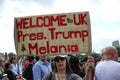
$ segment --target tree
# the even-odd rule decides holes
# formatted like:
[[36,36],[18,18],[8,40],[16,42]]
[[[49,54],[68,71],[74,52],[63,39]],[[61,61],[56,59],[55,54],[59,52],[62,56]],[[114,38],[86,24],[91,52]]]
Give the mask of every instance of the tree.
[[83,60],[84,57],[88,55],[85,54],[76,54],[76,57],[80,58],[79,59],[79,60]]
[[83,54],[76,54],[77,57],[81,60],[85,57],[89,55],[93,57],[94,57],[95,60],[97,60],[101,58],[100,53],[97,53],[93,52],[95,53]]
[[101,53],[91,53],[93,54],[89,54],[93,57],[94,57],[95,60],[99,59],[101,57],[100,54]]
[[118,55],[120,58],[120,46],[116,47],[116,48],[118,51]]

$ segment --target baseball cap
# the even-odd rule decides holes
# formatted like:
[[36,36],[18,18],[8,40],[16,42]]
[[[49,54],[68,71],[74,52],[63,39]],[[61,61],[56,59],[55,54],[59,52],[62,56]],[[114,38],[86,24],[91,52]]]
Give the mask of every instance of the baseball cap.
[[57,57],[64,57],[64,58],[68,56],[66,55],[55,55],[54,58]]
[[54,61],[58,61],[61,60],[62,61],[66,59],[67,55],[58,55],[54,56]]

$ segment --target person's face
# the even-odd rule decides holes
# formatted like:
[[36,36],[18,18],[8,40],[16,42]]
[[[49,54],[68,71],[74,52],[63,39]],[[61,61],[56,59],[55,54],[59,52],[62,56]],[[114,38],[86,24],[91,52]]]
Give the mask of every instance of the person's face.
[[9,66],[9,70],[11,70],[12,69],[12,65],[10,64]]
[[47,56],[40,56],[40,58],[42,61],[46,61],[47,60]]
[[60,57],[58,57],[54,59],[58,72],[60,70],[66,70],[66,58]]
[[13,59],[12,63],[13,61],[13,63],[17,63],[17,59]]

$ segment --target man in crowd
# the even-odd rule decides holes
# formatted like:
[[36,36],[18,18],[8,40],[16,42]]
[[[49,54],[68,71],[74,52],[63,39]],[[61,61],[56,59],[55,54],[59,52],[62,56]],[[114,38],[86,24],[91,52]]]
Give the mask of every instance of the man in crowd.
[[40,56],[39,62],[38,60],[34,65],[32,71],[33,69],[33,80],[42,80],[43,76],[47,73],[52,71],[51,65],[47,60],[47,56]]
[[108,46],[102,49],[102,59],[97,65],[95,69],[95,74],[96,80],[120,80],[120,64],[118,61],[117,63],[118,57],[117,49],[115,47],[111,46]]

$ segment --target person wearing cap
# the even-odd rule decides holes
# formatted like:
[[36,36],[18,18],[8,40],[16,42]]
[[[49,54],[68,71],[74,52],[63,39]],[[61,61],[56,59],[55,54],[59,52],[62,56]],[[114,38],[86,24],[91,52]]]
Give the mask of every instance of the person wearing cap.
[[54,62],[54,71],[46,74],[43,78],[42,80],[83,80],[81,77],[76,74],[73,73],[68,63],[67,58],[61,55],[57,55],[56,57],[55,55]]
[[42,56],[44,55],[40,56],[39,61],[37,61],[34,65],[32,69],[33,73],[33,80],[42,80],[43,76],[49,72],[53,71],[52,70],[51,64],[47,61],[47,56]]

